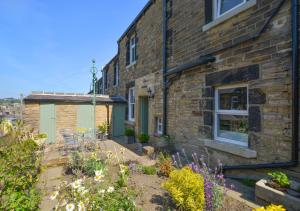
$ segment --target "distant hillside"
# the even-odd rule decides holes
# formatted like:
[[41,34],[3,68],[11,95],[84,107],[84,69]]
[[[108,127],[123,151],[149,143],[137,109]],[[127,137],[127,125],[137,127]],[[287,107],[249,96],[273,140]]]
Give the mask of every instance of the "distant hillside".
[[4,99],[0,99],[0,104],[7,104],[14,103],[18,103],[21,101],[19,99],[11,98],[2,98]]

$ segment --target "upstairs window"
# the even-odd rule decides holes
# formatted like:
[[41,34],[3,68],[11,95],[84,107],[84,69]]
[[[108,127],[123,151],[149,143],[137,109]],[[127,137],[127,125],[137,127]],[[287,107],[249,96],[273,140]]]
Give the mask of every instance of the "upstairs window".
[[104,70],[104,72],[102,73],[104,73],[103,77],[104,81],[104,90],[108,89],[108,70]]
[[137,37],[135,36],[133,36],[127,41],[126,46],[126,66],[129,66],[135,64],[137,59],[137,47],[136,49],[137,43]]
[[132,37],[130,40],[130,64],[134,63],[135,61],[136,63],[136,37]]
[[246,85],[238,85],[240,86],[223,87],[217,88],[215,92],[215,127],[214,131],[215,139],[219,141],[227,142],[244,146],[248,146],[248,89]]
[[119,65],[117,61],[114,65],[114,86],[118,86],[119,84],[119,79],[120,75],[119,70]]
[[133,87],[129,89],[128,100],[128,120],[131,121],[135,121],[135,115],[134,117],[135,109],[135,91],[134,87]]
[[223,15],[224,14],[238,7],[247,2],[247,0],[214,0],[214,4],[215,16],[216,18]]

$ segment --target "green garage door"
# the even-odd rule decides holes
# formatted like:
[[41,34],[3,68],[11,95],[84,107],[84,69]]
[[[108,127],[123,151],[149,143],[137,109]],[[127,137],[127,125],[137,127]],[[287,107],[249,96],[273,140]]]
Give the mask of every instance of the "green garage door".
[[124,124],[125,122],[125,112],[126,106],[122,104],[115,104],[117,105],[113,105],[113,113],[112,111],[113,116],[112,120],[113,130],[113,136],[115,137],[124,136],[125,128]]
[[44,133],[47,134],[47,143],[55,143],[56,139],[56,124],[55,116],[56,118],[55,109],[55,105],[53,104],[40,104],[40,133]]
[[79,128],[92,129],[94,126],[93,122],[94,118],[93,117],[94,113],[93,109],[93,105],[79,105],[77,111],[77,128]]

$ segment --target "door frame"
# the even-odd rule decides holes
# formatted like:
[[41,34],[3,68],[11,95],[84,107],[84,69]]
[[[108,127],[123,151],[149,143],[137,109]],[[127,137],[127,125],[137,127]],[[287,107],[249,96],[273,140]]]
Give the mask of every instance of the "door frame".
[[140,134],[149,134],[149,100],[148,96],[140,96],[139,99],[139,128],[138,130]]

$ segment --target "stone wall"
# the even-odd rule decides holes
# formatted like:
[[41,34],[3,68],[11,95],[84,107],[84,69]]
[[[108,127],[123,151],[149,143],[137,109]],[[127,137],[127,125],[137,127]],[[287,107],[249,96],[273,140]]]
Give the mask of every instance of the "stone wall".
[[40,109],[40,107],[38,103],[27,103],[29,104],[25,104],[23,112],[23,118],[25,123],[31,127],[34,128],[35,132],[38,132],[39,128]]
[[[169,76],[168,103],[168,132],[174,139],[177,149],[184,148],[190,153],[195,151],[210,158],[210,163],[213,164],[220,160],[227,165],[248,164],[274,162],[283,162],[291,160],[291,52],[290,1],[274,0],[256,0],[256,4],[215,26],[208,29],[204,27],[205,23],[205,9],[204,0],[194,0],[182,1],[171,0],[172,4],[172,14],[168,20],[168,30],[172,30],[172,46],[167,47],[172,49],[172,55],[168,57],[168,69],[172,69],[196,60],[201,56],[211,55],[216,58],[215,62],[195,67],[182,73]],[[108,93],[112,95],[120,95],[125,97],[129,86],[136,86],[136,108],[138,107],[138,97],[146,94],[144,91],[145,87],[155,86],[155,98],[151,99],[150,124],[150,134],[154,131],[154,116],[162,116],[163,107],[162,96],[162,0],[157,0],[145,13],[131,30],[119,41],[120,83],[119,87],[109,89]],[[247,149],[224,144],[214,145],[213,129],[214,117],[214,89],[219,86],[237,84],[247,84],[249,92],[249,148]],[[138,56],[137,63],[129,68],[125,66],[126,50],[126,43],[131,34],[136,34],[138,38],[137,51]],[[300,178],[300,167],[289,169],[290,174]],[[139,131],[139,123],[136,119],[136,123],[127,124]],[[110,72],[114,71],[109,63]],[[135,115],[138,120],[138,108]]]
[[[276,14],[270,19],[272,14],[282,1],[257,0],[256,5],[218,25],[206,31],[202,30],[204,24],[204,1],[191,0],[187,2],[179,1],[173,1],[173,16],[169,21],[169,27],[174,29],[174,51],[172,60],[169,60],[169,69],[193,60],[202,55],[211,54],[216,57],[216,62],[206,65],[202,65],[178,75],[179,80],[172,80],[172,84],[169,89],[168,102],[168,132],[175,137],[177,149],[185,148],[188,152],[196,151],[206,155],[208,150],[211,163],[215,163],[218,159],[227,165],[278,162],[290,161],[291,157],[291,62],[291,54],[290,1],[286,1]],[[250,158],[237,155],[233,151],[242,151],[239,148],[224,152],[220,146],[214,146],[208,142],[213,140],[214,88],[223,85],[232,85],[240,83],[247,84],[249,88],[249,149],[256,152],[256,156]],[[259,31],[266,22],[266,29],[254,39],[246,40]],[[300,168],[293,168],[293,175],[300,177]]]

